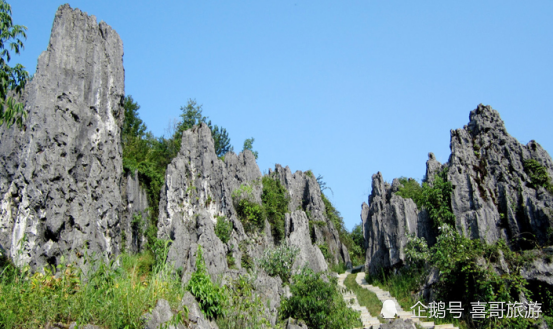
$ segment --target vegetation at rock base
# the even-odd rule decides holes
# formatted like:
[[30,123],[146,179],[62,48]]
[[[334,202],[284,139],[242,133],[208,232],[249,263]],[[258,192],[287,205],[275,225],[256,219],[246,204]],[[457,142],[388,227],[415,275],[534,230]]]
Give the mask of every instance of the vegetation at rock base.
[[[477,239],[470,239],[460,234],[452,225],[456,220],[446,203],[449,199],[451,188],[446,180],[445,170],[434,177],[433,184],[424,183],[420,189],[412,181],[400,180],[403,185],[397,194],[414,199],[431,214],[437,229],[437,242],[429,248],[425,239],[409,236],[405,250],[407,267],[403,268],[395,274],[383,272],[381,276],[367,276],[366,281],[389,291],[396,297],[403,308],[412,307],[418,300],[410,292],[420,289],[431,271],[438,271],[438,278],[433,287],[437,300],[448,301],[461,301],[465,311],[460,324],[467,327],[508,328],[530,328],[536,325],[541,319],[511,318],[495,318],[473,319],[469,314],[472,302],[480,301],[505,303],[519,301],[522,295],[530,302],[538,302],[542,304],[542,310],[545,320],[552,323],[552,295],[548,290],[540,294],[541,289],[529,290],[529,284],[521,275],[520,270],[533,259],[525,255],[531,251],[520,252],[512,251],[502,238],[491,246]],[[444,320],[436,319],[440,323],[459,321],[448,317]]]
[[190,291],[192,295],[196,298],[204,315],[205,315],[209,318],[214,318],[225,315],[225,310],[227,306],[227,298],[225,286],[219,286],[213,283],[207,271],[203,257],[202,247],[198,245],[196,260],[196,270],[192,275],[186,286],[186,290]]
[[[21,25],[14,25],[12,19],[11,5],[2,0],[0,0],[0,100],[0,125],[6,124],[7,128],[16,123],[20,129],[27,114],[24,108],[24,104],[17,101],[17,98],[22,95],[23,90],[30,75],[20,63],[12,67],[8,63],[11,59],[10,50],[19,55],[24,46],[22,39],[26,39],[26,27]],[[12,96],[9,92],[13,92]]]
[[250,328],[254,329],[271,327],[270,321],[265,313],[264,306],[264,301],[260,296],[256,294],[252,283],[253,279],[248,275],[242,275],[232,281],[228,289],[228,296],[229,304],[225,316],[221,316],[216,319],[216,323],[220,329],[235,329]]
[[137,328],[142,326],[141,317],[155,306],[158,299],[162,298],[167,300],[173,309],[177,309],[185,291],[179,277],[173,274],[170,266],[164,262],[157,265],[153,253],[147,252],[135,255],[122,254],[115,259],[105,263],[99,255],[85,253],[84,258],[89,270],[83,270],[74,264],[61,262],[55,269],[47,267],[32,274],[29,267],[17,268],[4,258],[0,265],[0,328],[36,328],[43,327],[48,323],[68,323],[75,321],[79,324],[94,324],[109,328]]
[[292,296],[288,298],[281,298],[281,304],[280,315],[281,319],[293,318],[304,320],[309,328],[323,328],[327,329],[342,328],[352,328],[361,326],[359,318],[359,313],[347,307],[346,303],[336,287],[336,282],[330,282],[337,279],[331,279],[323,280],[320,273],[315,273],[310,269],[304,266],[299,273],[293,276],[292,283],[290,289]]

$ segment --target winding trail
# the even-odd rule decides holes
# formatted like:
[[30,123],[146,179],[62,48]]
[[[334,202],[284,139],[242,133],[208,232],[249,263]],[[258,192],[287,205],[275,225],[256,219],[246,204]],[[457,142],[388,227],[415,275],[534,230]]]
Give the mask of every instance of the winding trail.
[[347,276],[351,274],[352,270],[348,270],[344,273],[338,275],[338,286],[339,286],[344,299],[349,307],[357,311],[361,311],[360,319],[362,322],[364,328],[368,328],[375,329],[380,328],[380,322],[378,318],[371,316],[371,315],[365,306],[360,306],[356,296],[353,292],[348,290],[344,283]]
[[[408,311],[404,311],[396,299],[387,291],[381,289],[381,288],[368,284],[365,279],[365,272],[359,272],[356,276],[356,283],[362,287],[376,294],[381,303],[391,299],[394,303],[397,311],[397,316],[401,319],[411,319],[415,325],[425,329],[459,329],[452,324],[443,324],[437,325],[431,321],[422,322],[419,318],[412,318],[412,312]],[[381,324],[376,315],[372,316],[365,306],[360,306],[356,296],[352,291],[348,290],[344,283],[345,280],[348,275],[352,274],[352,270],[347,270],[346,272],[338,275],[338,285],[344,299],[349,307],[357,311],[361,312],[360,318],[364,329],[377,329],[381,327]]]

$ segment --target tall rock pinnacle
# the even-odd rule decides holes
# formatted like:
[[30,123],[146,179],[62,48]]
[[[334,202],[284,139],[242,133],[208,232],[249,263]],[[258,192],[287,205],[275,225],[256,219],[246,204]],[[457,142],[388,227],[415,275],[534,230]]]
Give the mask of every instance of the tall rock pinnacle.
[[59,7],[53,24],[49,46],[39,57],[35,76],[27,85],[23,99],[28,116],[23,129],[0,127],[0,243],[11,255],[18,264],[30,264],[34,269],[49,264],[56,265],[63,254],[74,260],[81,255],[85,247],[91,252],[113,254],[119,252],[119,210],[121,206],[120,181],[122,174],[120,131],[123,118],[124,77],[122,41],[116,32],[104,22],[97,23],[96,18],[66,4]]

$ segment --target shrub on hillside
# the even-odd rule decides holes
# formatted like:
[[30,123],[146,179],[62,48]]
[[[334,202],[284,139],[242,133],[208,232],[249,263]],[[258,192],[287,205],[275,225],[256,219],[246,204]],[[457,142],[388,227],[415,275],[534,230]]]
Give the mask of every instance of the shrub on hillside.
[[336,288],[336,284],[328,280],[323,280],[319,273],[315,273],[310,269],[304,266],[299,274],[294,275],[290,289],[292,296],[281,300],[281,308],[280,317],[283,319],[292,318],[304,320],[309,328],[338,329],[360,327],[359,313],[347,307],[347,306],[342,296]]
[[288,211],[288,205],[289,201],[287,197],[286,189],[281,184],[279,179],[269,176],[265,176],[262,178],[263,190],[261,198],[263,206],[268,220],[271,225],[271,231],[273,236],[278,244],[284,237],[284,223],[285,215]]
[[265,249],[263,256],[258,262],[259,266],[267,272],[270,276],[274,276],[278,275],[284,283],[288,281],[292,273],[292,267],[299,252],[299,248],[295,246],[291,246],[286,242],[275,248]]
[[213,318],[225,315],[225,308],[227,304],[227,297],[225,287],[220,287],[213,283],[208,273],[203,258],[202,247],[199,244],[197,251],[196,267],[197,269],[192,275],[190,280],[187,285],[186,288],[197,300],[203,313],[209,318]]

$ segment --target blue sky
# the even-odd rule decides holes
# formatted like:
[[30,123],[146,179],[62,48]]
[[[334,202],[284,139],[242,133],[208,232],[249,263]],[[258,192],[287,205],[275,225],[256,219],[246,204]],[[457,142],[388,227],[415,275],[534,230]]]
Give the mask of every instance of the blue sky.
[[[227,128],[236,151],[240,151],[245,138],[255,137],[254,147],[259,153],[258,165],[263,172],[278,163],[296,170],[310,170],[323,176],[334,192],[328,196],[343,216],[348,230],[360,221],[360,207],[371,191],[371,176],[380,170],[387,181],[400,176],[423,178],[428,152],[434,152],[440,162],[447,162],[449,154],[450,129],[462,128],[468,121],[469,113],[480,103],[490,105],[499,111],[510,134],[525,144],[533,138],[553,155],[553,30],[552,1],[286,1],[129,1],[79,0],[69,4],[105,21],[117,31],[123,40],[126,90],[141,106],[140,115],[154,135],[164,135],[170,121],[179,116],[180,109],[191,97],[203,106],[204,112],[214,123]],[[28,26],[24,53],[11,61],[24,64],[30,73],[34,72],[39,54],[46,49],[55,12],[62,2],[47,0],[11,1],[14,23]]]

